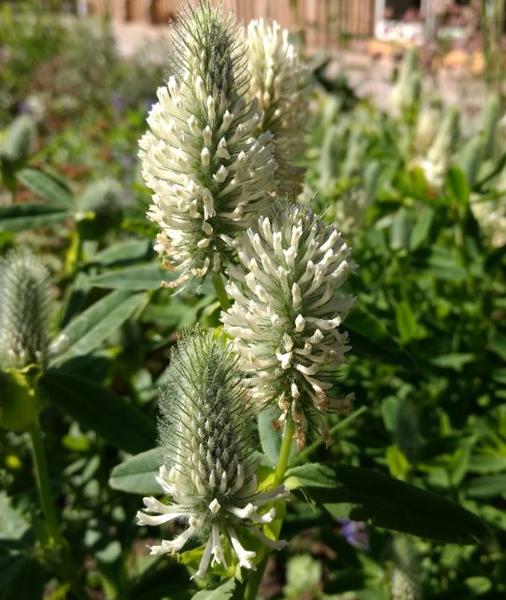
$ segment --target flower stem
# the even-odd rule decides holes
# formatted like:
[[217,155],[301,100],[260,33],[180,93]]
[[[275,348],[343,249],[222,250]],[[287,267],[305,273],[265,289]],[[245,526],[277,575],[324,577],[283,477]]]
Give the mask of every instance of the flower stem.
[[212,275],[212,280],[215,290],[217,298],[220,303],[222,310],[227,310],[230,306],[230,301],[228,297],[224,286],[222,277],[220,273],[216,273]]
[[49,474],[40,425],[37,419],[29,431],[36,483],[41,506],[49,538],[41,537],[41,544],[45,553],[47,552],[48,563],[59,578],[69,583],[73,598],[80,600],[87,600],[88,596],[79,586],[79,572],[72,558],[70,546],[61,533],[53,497],[50,489]]
[[57,542],[61,541],[61,534],[59,528],[56,510],[50,489],[49,480],[49,476],[46,456],[44,448],[40,426],[38,422],[30,429],[31,446],[37,487],[42,509],[48,530],[53,542]]
[[295,428],[292,419],[287,418],[285,425],[283,436],[279,452],[278,459],[275,471],[275,485],[279,485],[283,480],[288,464],[290,456]]
[[[274,485],[279,485],[284,479],[290,456],[295,428],[293,421],[287,417],[278,457],[274,479]],[[257,596],[259,587],[269,558],[269,550],[266,549],[265,553],[257,569],[249,578],[245,589],[244,600],[255,600]],[[278,539],[282,528],[284,514],[284,510],[280,517],[276,519],[271,529],[274,529],[275,538]]]
[[[363,406],[352,413],[337,423],[329,430],[329,434],[331,437],[340,430],[347,427],[352,422],[367,411],[367,407]],[[306,447],[303,451],[299,452],[293,461],[293,466],[299,465],[305,462],[310,455],[322,445],[324,444],[323,438],[319,438],[314,442]]]

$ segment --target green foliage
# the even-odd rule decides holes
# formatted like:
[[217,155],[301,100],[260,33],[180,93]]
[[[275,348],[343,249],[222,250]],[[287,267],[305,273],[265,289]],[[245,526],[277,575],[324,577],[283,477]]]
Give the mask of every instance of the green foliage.
[[[266,528],[266,535],[290,539],[290,546],[271,561],[261,588],[266,597],[294,600],[303,598],[385,600],[397,592],[430,598],[496,598],[506,594],[506,575],[503,556],[506,545],[505,491],[506,487],[506,309],[505,258],[501,219],[506,183],[506,159],[499,101],[491,97],[476,124],[457,132],[458,113],[421,93],[415,57],[410,55],[398,76],[399,111],[391,117],[341,83],[324,82],[330,93],[315,93],[307,156],[307,185],[319,195],[313,207],[343,232],[359,268],[345,288],[357,301],[346,321],[352,347],[347,365],[339,370],[342,394],[355,393],[355,411],[348,418],[329,416],[330,448],[318,440],[299,453],[288,448],[285,484],[292,496],[278,519]],[[0,216],[0,254],[29,245],[50,271],[55,307],[54,335],[48,335],[49,359],[25,371],[2,368],[0,383],[0,598],[64,598],[76,584],[90,597],[127,600],[244,600],[248,588],[231,569],[216,570],[204,590],[188,578],[199,563],[203,548],[193,548],[171,560],[149,556],[145,546],[164,534],[139,528],[133,522],[142,495],[162,495],[155,477],[161,460],[155,433],[158,389],[165,378],[171,350],[182,330],[197,323],[203,328],[220,328],[219,305],[209,280],[176,295],[159,285],[176,277],[153,258],[154,229],[145,218],[148,199],[136,169],[136,141],[144,127],[145,111],[162,77],[162,68],[149,62],[143,53],[128,62],[118,57],[108,25],[69,22],[2,6],[0,16],[0,102],[2,181]],[[25,431],[38,414],[48,457],[49,484],[72,555],[74,578],[65,570],[64,546],[53,543],[38,503]],[[258,482],[265,490],[272,486],[282,439],[272,425],[278,412],[263,410],[252,438],[259,452]],[[28,295],[23,293],[12,309],[21,310]],[[177,534],[179,525],[168,524],[168,535]]]

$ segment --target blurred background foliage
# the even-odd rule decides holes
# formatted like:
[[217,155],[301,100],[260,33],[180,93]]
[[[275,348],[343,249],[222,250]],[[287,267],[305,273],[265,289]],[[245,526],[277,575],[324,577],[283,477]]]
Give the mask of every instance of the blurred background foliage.
[[[329,449],[313,448],[311,458],[371,467],[457,501],[486,521],[492,532],[489,542],[476,546],[444,545],[370,529],[367,524],[296,505],[289,509],[284,537],[291,540],[288,550],[272,559],[261,589],[265,598],[347,600],[504,598],[506,594],[506,294],[505,270],[506,214],[506,125],[500,99],[490,96],[476,122],[423,92],[415,54],[409,52],[392,89],[391,112],[382,112],[373,102],[358,98],[343,74],[329,79],[324,68],[316,68],[308,139],[306,195],[328,221],[335,221],[348,240],[359,268],[350,283],[358,301],[347,322],[353,349],[341,374],[343,393],[356,393],[356,408],[364,407],[347,427],[334,427],[335,444]],[[210,285],[177,296],[158,285],[171,274],[160,269],[152,250],[153,228],[144,216],[149,196],[138,174],[137,143],[157,87],[167,75],[162,61],[151,62],[149,48],[130,59],[119,57],[108,22],[60,20],[18,3],[0,5],[0,160],[2,180],[0,195],[0,253],[28,246],[41,257],[51,272],[56,305],[50,363],[40,382],[44,407],[42,418],[53,488],[75,557],[84,566],[91,598],[146,600],[189,598],[185,566],[146,556],[147,534],[133,523],[140,499],[109,486],[110,471],[125,457],[154,447],[157,385],[166,370],[169,351],[182,327],[199,322],[205,326],[218,325],[219,306]],[[40,562],[35,541],[40,524],[25,435],[0,433],[0,599],[63,599],[67,591]]]

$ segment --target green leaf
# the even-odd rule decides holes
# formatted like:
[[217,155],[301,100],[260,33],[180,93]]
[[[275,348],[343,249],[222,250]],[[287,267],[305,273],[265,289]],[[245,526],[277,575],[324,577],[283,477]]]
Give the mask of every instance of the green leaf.
[[159,448],[155,448],[131,457],[122,463],[118,465],[112,470],[109,482],[110,487],[117,490],[129,493],[144,495],[157,495],[162,493],[162,490],[155,478],[162,462],[162,456]]
[[149,240],[129,240],[113,244],[100,252],[95,254],[91,262],[107,266],[146,258],[151,244]]
[[146,300],[146,294],[133,294],[131,292],[117,291],[109,294],[94,304],[69,323],[53,342],[51,346],[51,354],[56,355],[52,360],[52,364],[60,363],[80,355],[85,355],[94,350],[113,333],[140,308]]
[[40,380],[41,390],[52,404],[73,418],[84,427],[94,431],[112,445],[132,453],[138,453],[152,448],[155,444],[155,430],[150,420],[136,407],[122,398],[87,379],[57,370],[47,370]]
[[449,354],[436,357],[429,362],[434,365],[441,368],[445,368],[452,369],[456,371],[461,371],[464,366],[474,360],[474,355],[467,353],[453,353]]
[[261,447],[263,452],[268,459],[271,465],[275,466],[277,463],[281,441],[281,437],[278,431],[273,427],[273,422],[276,417],[274,407],[269,406],[261,411],[258,416],[258,430]]
[[330,467],[317,463],[309,463],[288,469],[286,473],[285,486],[288,490],[292,490],[307,487],[328,487],[332,488],[336,484],[334,473]]
[[392,445],[387,448],[386,455],[387,464],[391,475],[396,478],[401,479],[405,479],[409,471],[410,464],[402,450],[396,445]]
[[466,277],[466,272],[463,266],[458,261],[451,251],[446,248],[436,246],[433,249],[428,261],[429,269],[430,273],[435,277],[442,280],[452,281],[457,283],[463,281]]
[[409,304],[406,300],[404,300],[397,304],[395,311],[396,313],[396,322],[400,337],[402,343],[408,343],[416,337],[417,329],[417,320]]
[[452,166],[448,171],[446,179],[446,187],[448,195],[458,204],[464,206],[469,203],[470,191],[466,175],[458,166]]
[[195,594],[192,598],[192,600],[228,600],[231,598],[235,588],[235,579],[230,579],[217,588],[213,590],[202,590]]
[[26,203],[24,204],[16,204],[9,206],[0,206],[0,231],[21,231],[21,230],[47,226],[60,222],[72,216],[71,212],[52,206],[37,204]]
[[322,505],[333,515],[333,505],[344,503],[356,505],[350,512],[350,518],[357,520],[368,520],[377,526],[395,530],[442,542],[468,544],[481,542],[488,538],[488,530],[482,521],[473,514],[443,497],[405,483],[369,469],[345,465],[340,465],[334,468],[336,483],[334,489],[309,487],[306,489],[317,503]]
[[20,540],[29,529],[29,524],[23,515],[22,515],[13,507],[9,498],[5,492],[0,492],[0,540]]
[[422,245],[426,240],[429,234],[434,215],[434,211],[431,207],[425,206],[420,210],[417,220],[411,232],[409,244],[410,250],[414,251]]
[[479,498],[506,497],[506,474],[500,474],[496,475],[492,475],[479,477],[470,480],[466,487],[467,495],[474,498]]
[[155,264],[141,265],[137,265],[108,271],[90,279],[90,283],[96,287],[121,290],[130,290],[134,291],[145,290],[159,289],[161,285],[162,281],[169,281],[174,278],[173,274],[165,269],[162,269]]
[[24,168],[17,173],[17,179],[33,192],[45,200],[49,205],[60,208],[70,210],[74,209],[74,203],[72,195],[69,189],[60,180],[48,173],[39,169],[33,168]]

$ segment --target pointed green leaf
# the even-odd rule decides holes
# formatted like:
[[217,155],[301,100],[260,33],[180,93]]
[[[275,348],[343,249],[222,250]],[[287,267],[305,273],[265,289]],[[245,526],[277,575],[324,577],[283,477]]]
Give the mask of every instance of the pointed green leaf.
[[156,264],[150,264],[146,265],[138,265],[107,271],[91,279],[90,283],[96,287],[121,290],[130,290],[134,291],[159,289],[162,281],[174,279],[173,274],[166,270],[161,268]]
[[161,449],[155,448],[131,457],[122,463],[118,465],[112,470],[109,484],[111,488],[125,492],[143,495],[157,495],[162,493],[162,489],[155,479],[162,461]]
[[53,205],[47,205],[27,203],[23,204],[16,204],[9,206],[0,206],[0,231],[20,231],[26,229],[49,226],[62,221],[72,216],[71,212],[64,210]]
[[69,323],[53,342],[51,346],[51,354],[56,355],[51,364],[60,363],[80,355],[85,355],[93,351],[139,309],[146,300],[146,295],[141,293],[133,296],[131,292],[117,291],[109,294],[94,304]]
[[357,506],[351,510],[350,517],[355,520],[370,520],[374,525],[403,532],[438,541],[451,543],[470,544],[481,542],[488,538],[488,529],[478,517],[443,497],[389,477],[375,471],[364,468],[345,465],[339,465],[333,468],[336,482],[334,489],[314,487],[305,488],[316,502],[323,505],[332,515],[335,504],[348,503]]
[[70,210],[74,208],[74,201],[70,190],[58,179],[52,175],[39,169],[33,168],[24,168],[17,173],[17,179],[33,192],[45,200],[48,205]]

